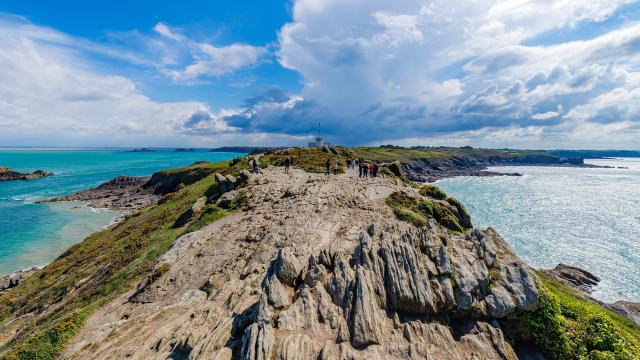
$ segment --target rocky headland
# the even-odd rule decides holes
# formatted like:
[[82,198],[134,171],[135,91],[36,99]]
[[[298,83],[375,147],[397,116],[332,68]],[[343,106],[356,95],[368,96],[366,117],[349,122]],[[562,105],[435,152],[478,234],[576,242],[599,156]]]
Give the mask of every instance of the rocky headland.
[[583,153],[562,153],[570,157],[562,157],[547,151],[499,149],[483,149],[468,147],[457,148],[445,147],[414,147],[408,148],[389,145],[375,148],[354,148],[355,153],[367,159],[383,162],[397,161],[401,164],[403,172],[409,180],[420,182],[433,182],[447,178],[461,176],[521,176],[518,172],[508,173],[497,172],[486,170],[490,167],[497,166],[543,166],[566,167],[603,167],[584,163],[584,158],[577,156]]
[[150,178],[125,176],[119,176],[94,188],[80,191],[72,194],[36,201],[40,203],[67,201],[77,201],[86,202],[90,207],[110,209],[120,212],[124,215],[128,215],[158,200],[159,196],[154,194],[154,187],[145,187]]
[[22,173],[14,171],[8,168],[0,167],[0,182],[8,181],[21,180],[32,180],[50,176],[54,176],[54,173],[43,171],[45,170],[37,170],[31,173]]
[[[597,278],[567,265],[549,273],[533,269],[519,259],[494,229],[475,229],[463,205],[432,186],[421,187],[407,181],[400,166],[385,167],[387,176],[360,180],[355,172],[340,168],[340,175],[327,177],[316,172],[330,155],[318,149],[298,153],[289,175],[276,165],[282,155],[275,153],[262,156],[263,174],[249,174],[250,158],[215,164],[203,163],[157,173],[149,179],[121,180],[120,186],[142,189],[156,197],[147,207],[68,250],[53,262],[0,295],[0,353],[10,358],[37,358],[102,359],[606,359],[635,359],[640,357],[640,328],[586,296],[589,284],[597,283]],[[345,159],[356,156],[347,149],[335,149]]]

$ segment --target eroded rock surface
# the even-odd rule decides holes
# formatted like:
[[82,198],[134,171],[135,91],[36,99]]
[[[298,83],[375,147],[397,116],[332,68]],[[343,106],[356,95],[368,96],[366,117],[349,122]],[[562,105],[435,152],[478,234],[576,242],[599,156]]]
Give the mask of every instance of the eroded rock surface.
[[391,192],[403,190],[419,197],[418,190],[393,179],[376,178],[364,180],[348,175],[325,177],[296,170],[285,176],[280,169],[269,168],[261,175],[251,175],[242,189],[247,195],[248,209],[211,224],[198,231],[181,237],[158,262],[155,276],[147,276],[135,289],[113,301],[94,314],[64,354],[64,358],[85,359],[99,355],[105,359],[414,359],[516,359],[497,321],[536,306],[537,292],[533,276],[493,230],[470,230],[463,234],[453,234],[433,220],[421,229],[396,219],[384,200]]

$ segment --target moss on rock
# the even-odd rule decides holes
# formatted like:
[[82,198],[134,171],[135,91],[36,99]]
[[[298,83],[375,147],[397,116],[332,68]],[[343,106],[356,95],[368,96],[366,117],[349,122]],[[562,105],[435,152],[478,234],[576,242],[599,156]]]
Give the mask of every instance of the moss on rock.
[[398,219],[410,222],[417,226],[425,226],[428,218],[433,218],[441,225],[452,231],[461,233],[470,226],[466,227],[464,226],[456,208],[445,202],[442,202],[431,199],[423,199],[415,198],[404,192],[394,192],[387,197],[386,202],[394,211],[394,213]]
[[540,280],[538,284],[539,294],[538,305],[536,311],[520,313],[519,317],[532,334],[537,344],[553,359],[569,359],[586,360],[607,359],[622,360],[640,359],[640,328],[628,320],[591,302],[567,287],[541,273],[537,273]]

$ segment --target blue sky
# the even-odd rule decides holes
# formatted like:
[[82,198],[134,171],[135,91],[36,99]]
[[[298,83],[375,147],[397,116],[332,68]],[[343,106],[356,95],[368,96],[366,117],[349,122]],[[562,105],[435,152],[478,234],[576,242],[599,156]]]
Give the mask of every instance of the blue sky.
[[347,144],[456,145],[531,148],[640,148],[640,2],[624,0],[559,1],[555,0],[482,0],[453,4],[448,1],[390,0],[197,1],[168,2],[158,1],[0,1],[0,145],[85,146],[149,146],[304,145],[320,121],[325,135],[335,142]]

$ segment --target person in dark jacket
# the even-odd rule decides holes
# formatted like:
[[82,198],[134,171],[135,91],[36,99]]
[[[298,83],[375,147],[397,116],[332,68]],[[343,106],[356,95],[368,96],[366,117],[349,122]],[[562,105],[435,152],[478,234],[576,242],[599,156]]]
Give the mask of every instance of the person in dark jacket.
[[289,172],[289,168],[291,164],[291,159],[288,155],[285,159],[285,164],[284,162],[285,168],[285,173],[287,173]]
[[325,163],[326,173],[325,171],[325,176],[329,176],[330,174],[330,169],[331,165],[330,163],[330,159],[327,159]]
[[252,160],[252,172],[256,174],[261,173],[263,173],[262,172],[255,157]]

